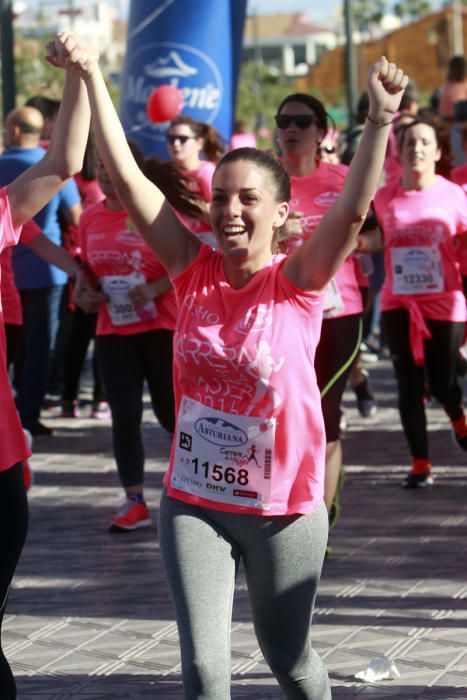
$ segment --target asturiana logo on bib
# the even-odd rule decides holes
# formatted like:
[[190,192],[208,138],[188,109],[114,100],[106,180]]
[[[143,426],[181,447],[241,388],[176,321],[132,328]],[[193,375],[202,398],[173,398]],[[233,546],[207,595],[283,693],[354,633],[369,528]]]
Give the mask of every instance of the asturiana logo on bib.
[[218,67],[208,55],[192,46],[171,42],[156,42],[143,46],[134,52],[130,66],[128,67],[126,84],[122,87],[126,96],[124,110],[131,113],[133,128],[149,138],[159,141],[164,139],[167,124],[154,124],[149,120],[146,110],[148,99],[154,89],[163,84],[170,84],[179,89],[183,96],[185,108],[190,110],[190,114],[195,120],[210,123],[215,119],[221,107],[223,94],[223,81]]
[[315,204],[320,206],[327,207],[331,206],[339,197],[339,193],[334,191],[328,191],[319,194],[314,200]]
[[240,428],[220,418],[214,418],[204,417],[197,420],[195,424],[195,429],[198,435],[213,444],[221,446],[240,446],[246,444],[248,440],[247,434]]

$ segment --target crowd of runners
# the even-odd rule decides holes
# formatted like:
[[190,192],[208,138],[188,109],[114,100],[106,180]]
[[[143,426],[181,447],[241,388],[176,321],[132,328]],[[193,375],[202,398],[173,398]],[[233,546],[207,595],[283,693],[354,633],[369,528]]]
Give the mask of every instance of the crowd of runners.
[[[153,523],[144,495],[143,390],[146,381],[156,419],[174,437],[159,513],[159,541],[179,627],[185,697],[221,699],[230,697],[229,631],[234,579],[241,560],[245,569],[257,637],[264,656],[287,698],[331,698],[327,672],[310,641],[312,613],[330,528],[337,520],[344,472],[340,436],[345,417],[341,406],[344,389],[350,380],[361,416],[369,418],[378,409],[362,359],[376,336],[389,349],[398,388],[400,417],[408,448],[406,489],[427,488],[433,484],[425,412],[426,401],[434,399],[444,408],[457,446],[467,452],[467,427],[459,378],[466,370],[462,351],[466,314],[463,275],[467,275],[467,190],[466,65],[456,56],[438,103],[420,109],[415,88],[401,69],[383,57],[372,65],[355,127],[338,136],[324,105],[310,94],[291,93],[276,107],[276,152],[225,145],[213,127],[180,115],[167,126],[167,161],[144,156],[136,144],[126,138],[102,77],[96,53],[68,32],[47,45],[47,60],[67,74],[61,103],[36,97],[7,116],[0,165],[1,292],[5,333],[0,340],[0,561],[0,627],[5,610],[9,587],[26,535],[30,445],[35,438],[53,439],[53,430],[39,419],[42,406],[52,406],[71,421],[80,416],[80,374],[93,340],[93,418],[111,420],[114,457],[125,500],[109,523],[110,531],[135,531]],[[0,689],[4,700],[16,699],[14,679],[0,647]],[[294,605],[280,592],[295,589]]]

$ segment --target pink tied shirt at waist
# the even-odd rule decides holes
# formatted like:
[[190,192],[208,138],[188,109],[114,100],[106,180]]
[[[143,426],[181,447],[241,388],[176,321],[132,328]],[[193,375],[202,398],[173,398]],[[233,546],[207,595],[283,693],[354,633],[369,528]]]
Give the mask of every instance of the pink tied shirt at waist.
[[[4,471],[19,462],[27,458],[31,454],[26,442],[12,394],[6,367],[6,348],[2,308],[0,303],[0,471]],[[21,232],[21,228],[13,228],[6,187],[0,190],[0,252],[17,243]]]
[[[270,507],[266,509],[211,500],[209,492],[193,494],[173,486],[174,455],[179,451],[181,436],[176,431],[169,470],[165,478],[169,496],[192,504],[225,511],[250,513],[267,516],[310,512],[321,503],[323,496],[325,439],[319,392],[314,369],[314,359],[321,328],[323,295],[304,291],[292,284],[283,273],[284,255],[273,256],[269,265],[257,272],[242,289],[232,289],[224,274],[222,255],[203,245],[196,259],[180,274],[172,279],[177,296],[179,311],[174,341],[174,380],[178,421],[183,396],[204,405],[208,421],[215,422],[208,416],[222,414],[230,425],[243,421],[265,425],[273,418],[277,422],[270,466]],[[254,464],[255,444],[249,444],[248,448],[240,446],[227,451],[227,460],[231,458],[237,464],[250,462],[253,472],[261,467]],[[213,453],[211,443],[205,441],[200,457]],[[192,461],[193,453],[184,451],[185,461]],[[185,449],[192,439],[185,433]]]
[[[424,363],[423,341],[431,336],[424,319],[464,322],[466,318],[466,308],[462,285],[461,272],[463,265],[460,235],[467,230],[467,203],[462,188],[437,175],[434,184],[425,190],[406,190],[399,184],[394,183],[381,188],[375,196],[374,207],[384,235],[386,276],[381,295],[381,311],[405,308],[409,311],[411,348],[415,362],[420,365]],[[413,293],[408,287],[403,294],[405,268]],[[410,259],[422,261],[411,268]]]

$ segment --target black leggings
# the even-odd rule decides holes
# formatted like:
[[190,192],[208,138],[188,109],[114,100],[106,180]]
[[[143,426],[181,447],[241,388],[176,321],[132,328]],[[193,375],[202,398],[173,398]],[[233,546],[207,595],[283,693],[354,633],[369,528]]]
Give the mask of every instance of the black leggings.
[[399,411],[404,432],[413,458],[428,459],[428,443],[424,400],[426,379],[431,394],[442,406],[451,420],[459,419],[463,415],[462,402],[462,392],[457,380],[457,367],[458,353],[463,337],[465,324],[461,322],[439,321],[424,318],[425,322],[433,338],[424,341],[425,367],[415,364],[411,349],[409,335],[409,316],[405,308],[382,312],[382,318],[396,376],[399,396]]
[[6,348],[7,350],[7,369],[9,369],[16,361],[20,354],[23,342],[23,329],[22,325],[5,323]]
[[[80,380],[89,345],[95,334],[97,319],[97,313],[86,314],[82,309],[77,308],[73,313],[69,338],[65,358],[62,397],[64,401],[74,401],[78,399],[79,393]],[[93,395],[93,401],[97,403],[106,399],[97,365],[96,352],[94,348],[92,360],[92,368],[94,384]]]
[[144,450],[141,432],[141,423],[143,408],[143,387],[146,380],[151,398],[153,410],[160,424],[167,430],[172,433],[175,427],[175,413],[172,366],[173,348],[173,332],[164,328],[131,335],[100,335],[96,337],[96,349],[99,368],[112,416],[113,448],[122,487],[129,487],[141,484],[144,479]]
[[11,468],[0,472],[0,694],[1,700],[16,700],[16,685],[9,665],[3,653],[1,643],[1,629],[10,585],[26,538],[28,523],[28,506],[23,477],[22,466],[19,462]]
[[315,360],[315,368],[318,386],[321,393],[321,402],[325,426],[326,438],[327,443],[337,441],[339,437],[340,408],[343,394],[352,366],[360,346],[362,335],[361,313],[347,316],[323,320],[320,340],[317,348]]

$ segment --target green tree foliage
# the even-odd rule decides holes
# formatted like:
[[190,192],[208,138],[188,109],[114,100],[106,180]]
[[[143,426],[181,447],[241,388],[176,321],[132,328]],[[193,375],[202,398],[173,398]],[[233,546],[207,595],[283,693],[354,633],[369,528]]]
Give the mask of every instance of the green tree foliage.
[[[273,72],[263,65],[252,62],[246,62],[242,64],[237,95],[236,119],[241,120],[251,129],[257,131],[262,128],[269,129],[272,133],[274,129],[274,115],[281,100],[295,90],[291,79],[285,77],[281,74]],[[262,139],[259,137],[259,146],[268,147],[272,144],[266,138]]]
[[387,0],[353,0],[352,7],[355,25],[360,31],[368,31],[372,25],[380,23],[387,9]]
[[59,99],[61,95],[64,79],[63,72],[53,67],[44,60],[44,48],[46,44],[52,37],[45,36],[40,38],[25,37],[22,33],[16,31],[14,52],[15,60],[15,75],[17,95],[17,104],[21,106],[31,95],[43,94],[49,97]]
[[407,18],[413,20],[418,19],[432,11],[432,6],[430,0],[399,0],[394,6],[394,10],[395,14],[403,19]]
[[[39,94],[56,99],[60,99],[62,94],[64,82],[64,72],[48,64],[44,59],[46,43],[54,37],[43,35],[39,37],[26,36],[16,29],[14,36],[14,49],[16,96],[16,105],[21,106],[31,96]],[[112,98],[117,108],[119,103],[120,89],[109,81],[108,86]],[[103,71],[105,75],[105,61],[103,61]]]

